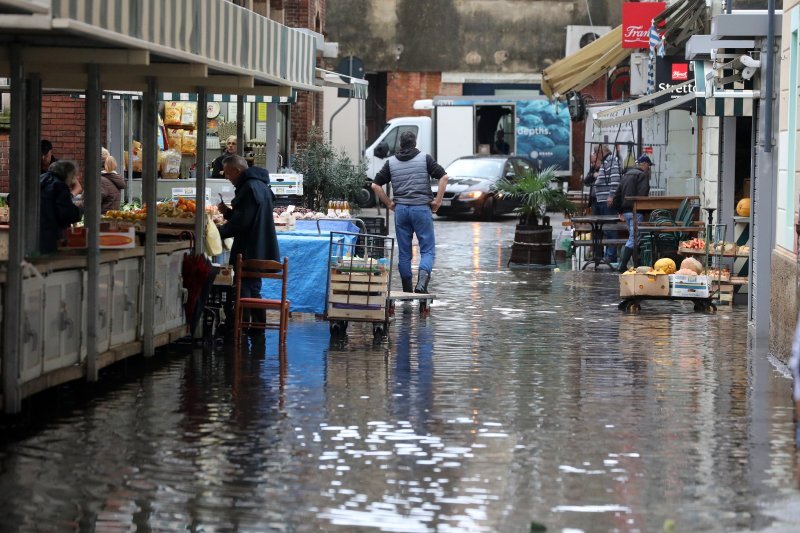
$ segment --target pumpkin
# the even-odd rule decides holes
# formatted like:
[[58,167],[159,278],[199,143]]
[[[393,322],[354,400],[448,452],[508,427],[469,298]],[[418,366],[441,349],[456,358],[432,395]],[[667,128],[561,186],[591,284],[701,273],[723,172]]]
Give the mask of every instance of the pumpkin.
[[667,274],[671,274],[675,273],[676,269],[676,264],[672,259],[668,258],[662,258],[655,263],[653,268],[656,270],[660,270]]
[[702,264],[696,258],[691,257],[684,259],[681,263],[680,270],[690,270],[694,273],[691,275],[701,275],[703,271]]
[[694,270],[687,268],[682,268],[675,272],[677,273],[674,274],[681,275],[694,276],[699,275]]
[[736,211],[739,216],[746,217],[750,217],[751,207],[751,202],[750,198],[742,198],[738,203],[736,207]]

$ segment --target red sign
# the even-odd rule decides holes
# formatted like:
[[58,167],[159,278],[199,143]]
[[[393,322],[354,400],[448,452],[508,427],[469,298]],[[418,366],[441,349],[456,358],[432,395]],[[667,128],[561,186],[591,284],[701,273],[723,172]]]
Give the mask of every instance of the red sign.
[[678,82],[688,81],[689,77],[689,67],[688,63],[673,63],[671,69],[671,77],[672,81],[680,81]]
[[653,18],[662,13],[666,8],[666,2],[642,2],[633,3],[627,2],[622,4],[622,48],[649,48],[649,31],[651,27]]

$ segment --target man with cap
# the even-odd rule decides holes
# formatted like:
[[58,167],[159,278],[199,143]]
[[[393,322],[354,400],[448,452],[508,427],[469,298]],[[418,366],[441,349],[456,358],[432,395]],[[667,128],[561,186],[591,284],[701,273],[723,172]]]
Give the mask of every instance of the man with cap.
[[[639,243],[634,241],[633,202],[629,197],[638,196],[648,196],[650,188],[650,169],[653,164],[650,158],[646,155],[642,155],[636,161],[637,165],[626,171],[622,178],[613,198],[613,206],[619,210],[621,220],[625,220],[628,231],[628,239],[622,251],[618,268],[620,272],[625,272],[629,261],[633,253],[634,247]],[[642,223],[643,219],[642,213],[637,213],[637,225]]]

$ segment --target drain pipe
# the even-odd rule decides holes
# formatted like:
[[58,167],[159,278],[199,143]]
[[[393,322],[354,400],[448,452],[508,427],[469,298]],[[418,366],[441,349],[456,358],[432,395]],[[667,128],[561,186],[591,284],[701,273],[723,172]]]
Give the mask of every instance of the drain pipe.
[[335,112],[334,112],[329,120],[329,139],[332,144],[333,141],[333,122],[335,118],[339,113],[345,109],[350,102],[352,98],[352,94],[350,94],[343,105]]
[[765,81],[765,95],[767,99],[765,107],[765,126],[763,134],[764,151],[768,153],[772,151],[772,146],[773,106],[774,56],[775,26],[774,28],[775,0],[768,0],[768,22],[767,45],[767,53],[765,69],[766,80]]

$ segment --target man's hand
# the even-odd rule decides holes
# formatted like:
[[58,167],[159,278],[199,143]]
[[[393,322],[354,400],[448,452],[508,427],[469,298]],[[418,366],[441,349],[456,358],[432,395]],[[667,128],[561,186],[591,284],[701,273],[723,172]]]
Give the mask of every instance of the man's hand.
[[625,219],[623,214],[621,213],[620,212],[618,218],[621,222],[625,222]]
[[220,202],[217,206],[218,209],[221,214],[225,215],[229,214],[232,210],[231,208],[227,206],[224,202]]
[[613,206],[613,197],[609,196],[607,199],[607,205],[610,206],[608,207]]
[[432,212],[435,213],[437,212],[441,205],[441,200],[437,196],[430,204]]
[[387,208],[392,211],[395,211],[396,205],[397,204],[393,201],[392,200],[388,206],[387,204]]

